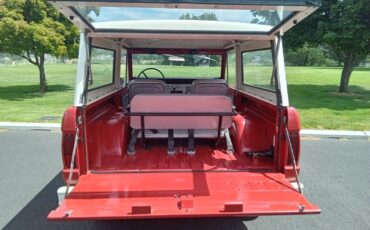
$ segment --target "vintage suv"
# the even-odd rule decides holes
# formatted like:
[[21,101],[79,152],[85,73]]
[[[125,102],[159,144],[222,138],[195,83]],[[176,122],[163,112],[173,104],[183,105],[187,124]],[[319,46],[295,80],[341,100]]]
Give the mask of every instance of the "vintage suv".
[[302,195],[302,186],[299,181],[300,135],[300,121],[297,111],[289,105],[282,42],[282,34],[316,10],[320,3],[316,0],[303,1],[297,0],[120,0],[89,1],[85,0],[55,0],[51,3],[81,30],[77,75],[75,89],[74,105],[65,111],[62,123],[62,143],[63,175],[66,186],[59,189],[59,206],[48,215],[48,220],[115,219],[205,217],[255,217],[265,215],[285,215],[318,214],[321,210]]

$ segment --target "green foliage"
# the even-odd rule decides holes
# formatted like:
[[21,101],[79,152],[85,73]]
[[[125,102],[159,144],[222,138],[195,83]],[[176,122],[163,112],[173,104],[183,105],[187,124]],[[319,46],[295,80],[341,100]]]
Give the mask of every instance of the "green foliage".
[[199,20],[214,21],[218,21],[218,19],[215,13],[211,12],[206,12],[202,14],[197,16],[198,15],[186,13],[180,16],[179,19],[184,20]]
[[320,47],[312,47],[310,46],[306,43],[300,48],[286,52],[285,59],[285,60],[288,65],[297,66],[323,66],[328,64],[329,62],[325,56],[324,50]]
[[304,45],[304,43],[308,43],[312,45],[323,45],[331,51],[333,55],[332,56],[342,62],[350,56],[353,55],[357,65],[359,61],[360,61],[365,59],[368,54],[370,54],[370,19],[369,15],[370,9],[370,5],[368,0],[347,0],[343,1],[333,0],[323,0],[322,5],[313,15],[306,19],[291,30],[286,33],[285,38],[285,45],[287,49],[295,49]]
[[330,6],[330,10],[321,17],[325,17],[326,20],[320,20],[318,24],[318,31],[322,36],[324,42],[343,62],[351,56],[355,59],[354,62],[356,65],[361,61],[365,59],[368,54],[370,54],[370,5],[368,0],[348,0],[344,1],[338,1]]
[[270,11],[252,10],[252,14],[254,17],[251,21],[251,23],[253,23],[265,25],[277,25],[281,20],[277,12],[275,11]]
[[21,56],[25,56],[30,59],[31,54],[38,56],[45,54],[51,54],[55,56],[75,56],[76,52],[71,50],[76,49],[76,38],[78,33],[71,23],[63,17],[48,3],[42,0],[4,0],[0,2],[0,51]]
[[328,54],[340,64],[343,63],[343,67],[339,89],[340,92],[348,92],[349,79],[354,68],[370,54],[370,5],[368,0],[322,0],[322,6],[313,15],[299,24],[286,34],[285,39],[285,43],[287,50],[294,50],[302,46],[306,42],[314,46],[322,46],[328,50]]
[[162,64],[160,65],[170,65],[171,63],[168,57],[163,55],[161,55],[161,59],[162,59],[160,63]]
[[72,58],[77,56],[78,40],[78,32],[76,28],[53,7],[44,0],[0,0],[0,52],[3,52],[20,56],[38,67],[40,80],[40,92],[46,92],[46,82],[44,66],[45,54],[50,54],[58,57],[67,56]]
[[92,16],[91,18],[91,13],[94,13],[97,18],[100,14],[100,7],[80,7],[79,9],[79,13],[90,22],[94,22],[94,20]]
[[209,65],[212,66],[220,66],[221,58],[221,56],[217,55],[210,55],[210,60]]
[[187,66],[194,66],[195,64],[194,55],[190,54],[189,55],[185,55],[183,56],[185,60],[183,64],[182,62],[182,65]]

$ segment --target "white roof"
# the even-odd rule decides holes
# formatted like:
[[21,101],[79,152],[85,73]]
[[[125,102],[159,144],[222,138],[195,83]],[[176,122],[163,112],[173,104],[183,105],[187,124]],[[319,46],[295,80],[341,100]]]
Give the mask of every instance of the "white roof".
[[246,23],[233,22],[215,21],[191,20],[128,20],[124,21],[120,21],[98,22],[92,23],[95,28],[99,30],[100,29],[127,30],[141,30],[148,31],[146,30],[177,31],[190,31],[215,32],[219,31],[228,32],[266,32],[271,30],[272,26],[256,24]]

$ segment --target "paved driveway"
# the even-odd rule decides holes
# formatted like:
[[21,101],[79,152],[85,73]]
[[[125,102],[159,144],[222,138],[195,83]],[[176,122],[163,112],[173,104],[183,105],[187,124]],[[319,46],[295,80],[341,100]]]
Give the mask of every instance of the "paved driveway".
[[312,139],[303,141],[301,162],[302,166],[301,179],[305,186],[305,195],[313,202],[318,204],[322,209],[322,215],[261,217],[254,221],[243,222],[239,220],[227,219],[179,219],[123,221],[93,221],[71,222],[47,222],[46,217],[49,211],[57,206],[56,189],[63,184],[59,171],[61,166],[60,153],[60,133],[48,131],[8,130],[0,129],[0,185],[0,228],[11,229],[177,229],[239,229],[244,230],[251,229],[370,229],[370,142],[361,140],[338,140],[326,139],[318,140]]

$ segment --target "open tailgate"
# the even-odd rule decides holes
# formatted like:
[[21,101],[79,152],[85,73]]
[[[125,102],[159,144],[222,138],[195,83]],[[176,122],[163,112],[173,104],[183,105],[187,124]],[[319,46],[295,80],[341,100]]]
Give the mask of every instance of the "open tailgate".
[[48,220],[97,219],[118,219],[188,217],[245,216],[307,214],[317,214],[321,212],[317,206],[312,204],[302,195],[293,189],[282,173],[273,173],[232,172],[164,172],[97,174],[89,174],[81,176],[78,183],[73,190],[57,209],[49,213]]

